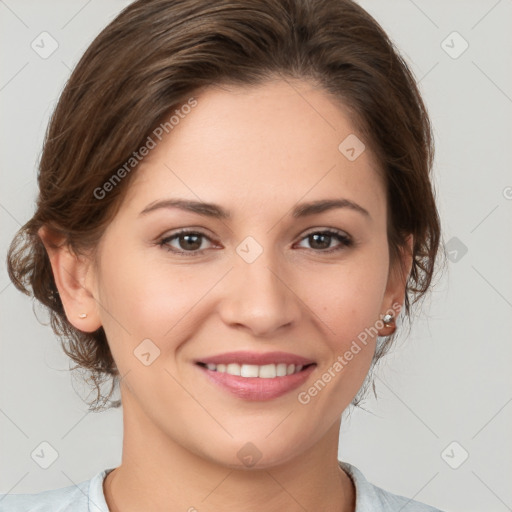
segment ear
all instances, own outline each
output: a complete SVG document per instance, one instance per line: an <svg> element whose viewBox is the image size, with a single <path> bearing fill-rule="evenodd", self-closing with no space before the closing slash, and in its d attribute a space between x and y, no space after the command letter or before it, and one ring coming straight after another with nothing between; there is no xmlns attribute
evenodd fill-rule
<svg viewBox="0 0 512 512"><path fill-rule="evenodd" d="M388 314L392 314L393 318L392 325L383 327L379 332L379 336L387 336L393 333L396 328L395 324L396 318L403 307L405 299L406 285L412 266L413 259L412 255L413 251L413 237L411 233L405 240L405 244L400 250L400 255L397 261L394 262L394 265L390 266L388 280L382 304L382 315Z"/></svg>
<svg viewBox="0 0 512 512"><path fill-rule="evenodd" d="M67 244L63 243L63 239L44 226L38 230L38 234L44 245L49 256L56 285L68 321L76 328L85 332L93 332L102 326L98 312L98 304L92 293L85 287L87 275L92 266L92 262L87 258L76 255ZM79 317L85 313L85 318Z"/></svg>

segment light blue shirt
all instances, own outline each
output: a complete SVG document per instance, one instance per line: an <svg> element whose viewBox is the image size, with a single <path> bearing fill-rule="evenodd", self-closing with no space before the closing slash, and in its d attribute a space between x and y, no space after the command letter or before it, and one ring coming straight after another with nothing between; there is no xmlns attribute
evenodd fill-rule
<svg viewBox="0 0 512 512"><path fill-rule="evenodd" d="M115 468L110 468L102 471L89 480L76 485L34 494L0 494L0 512L110 512L103 493L103 481L106 475ZM346 471L353 481L356 491L356 512L443 512L438 509L408 498L391 493L368 482L362 473L354 466L346 462L340 462L340 466Z"/></svg>

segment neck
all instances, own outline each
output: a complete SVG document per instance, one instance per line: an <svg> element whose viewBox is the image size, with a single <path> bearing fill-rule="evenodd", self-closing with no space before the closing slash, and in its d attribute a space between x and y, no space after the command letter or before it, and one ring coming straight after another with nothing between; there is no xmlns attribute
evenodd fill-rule
<svg viewBox="0 0 512 512"><path fill-rule="evenodd" d="M351 479L339 466L337 457L340 419L333 425L319 442L285 462L260 469L236 469L207 458L186 448L157 428L135 404L132 397L127 403L123 400L124 418L123 456L121 465L108 474L104 482L105 496L110 512L133 512L143 510L161 511L180 510L191 512L226 511L267 512L317 510L328 512L355 512L355 492Z"/></svg>

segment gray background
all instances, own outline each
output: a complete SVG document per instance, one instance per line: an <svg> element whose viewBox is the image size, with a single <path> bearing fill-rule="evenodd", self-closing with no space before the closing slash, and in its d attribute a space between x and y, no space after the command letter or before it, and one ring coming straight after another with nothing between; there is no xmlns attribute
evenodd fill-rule
<svg viewBox="0 0 512 512"><path fill-rule="evenodd" d="M344 413L339 458L358 466L370 481L386 489L452 511L512 511L512 438L511 334L512 328L511 216L512 202L511 144L512 120L512 0L445 1L437 0L365 0L360 2L384 27L408 61L418 80L433 122L436 140L435 180L449 260L448 269L415 321L410 337L400 339L393 352L382 362L376 381L379 400L369 397L365 409ZM80 397L88 393L70 374L68 361L50 327L38 323L30 299L19 293L9 281L4 262L0 269L1 352L0 359L0 493L30 493L72 485L92 477L97 471L120 464L122 443L122 412L89 413ZM0 0L1 73L0 78L0 184L1 258L17 229L32 216L36 194L36 170L46 123L72 67L98 32L129 2L117 0L57 1ZM42 469L30 456L46 440L59 454L49 469ZM53 54L44 60L30 46L46 30L60 45ZM466 40L470 47L459 56ZM41 321L47 317L36 307Z"/></svg>

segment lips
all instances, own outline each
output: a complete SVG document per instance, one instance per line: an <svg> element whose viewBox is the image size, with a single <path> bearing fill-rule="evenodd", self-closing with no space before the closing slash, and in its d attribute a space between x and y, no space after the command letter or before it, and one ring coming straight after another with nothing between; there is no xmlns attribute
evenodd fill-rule
<svg viewBox="0 0 512 512"><path fill-rule="evenodd" d="M198 364L202 363L203 365L212 364L228 364L232 363L243 364L249 364L261 366L269 364L290 364L306 366L315 363L315 361L295 354L283 352L274 352L260 353L245 351L236 351L203 358L194 361Z"/></svg>
<svg viewBox="0 0 512 512"><path fill-rule="evenodd" d="M244 351L239 351L216 355L195 361L196 365L200 371L209 381L225 391L241 399L252 401L263 401L277 398L292 391L306 382L316 367L316 363L310 359L290 353L278 352L259 353ZM227 372L229 366L235 368L240 365L242 374L234 375ZM282 367L276 376L268 374L269 367ZM259 377L247 376L242 376L244 372L244 366L251 376L256 368L260 373ZM285 375L282 374L283 367L287 367L288 371ZM221 371L217 371L214 366L223 367ZM265 375L260 374L265 369Z"/></svg>

